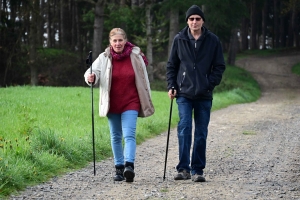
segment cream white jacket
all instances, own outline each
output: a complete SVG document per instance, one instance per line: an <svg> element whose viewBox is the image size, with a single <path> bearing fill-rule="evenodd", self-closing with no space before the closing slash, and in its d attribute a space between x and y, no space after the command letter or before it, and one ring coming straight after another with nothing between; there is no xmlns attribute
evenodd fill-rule
<svg viewBox="0 0 300 200"><path fill-rule="evenodd" d="M110 105L110 94L112 74L112 59L109 48L106 48L106 50L98 56L98 58L93 62L92 67L92 71L95 75L95 81L94 86L99 82L100 93L99 104L99 117L105 117L109 111ZM146 117L151 116L154 112L154 107L151 98L151 93L149 81L146 66L141 55L140 47L133 47L132 52L130 56L132 65L135 73L135 81L140 101L141 105L140 111L138 117ZM89 85L91 84L87 81L87 76L90 72L91 69L89 68L84 75L86 83ZM125 87L122 89L126 89L126 85Z"/></svg>

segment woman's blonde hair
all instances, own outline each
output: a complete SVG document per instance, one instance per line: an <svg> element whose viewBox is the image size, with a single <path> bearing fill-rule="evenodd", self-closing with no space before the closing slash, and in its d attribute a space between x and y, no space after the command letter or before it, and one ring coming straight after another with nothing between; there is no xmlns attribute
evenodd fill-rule
<svg viewBox="0 0 300 200"><path fill-rule="evenodd" d="M109 40L110 40L112 36L117 35L122 35L123 36L125 40L127 40L127 36L124 30L120 28L114 28L110 31L109 36Z"/></svg>

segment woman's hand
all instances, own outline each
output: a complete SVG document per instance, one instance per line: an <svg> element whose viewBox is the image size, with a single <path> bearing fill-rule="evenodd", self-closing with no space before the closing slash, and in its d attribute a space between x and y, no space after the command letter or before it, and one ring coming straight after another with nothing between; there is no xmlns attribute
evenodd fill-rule
<svg viewBox="0 0 300 200"><path fill-rule="evenodd" d="M88 74L87 79L89 83L94 83L95 81L95 75L93 72L92 74Z"/></svg>

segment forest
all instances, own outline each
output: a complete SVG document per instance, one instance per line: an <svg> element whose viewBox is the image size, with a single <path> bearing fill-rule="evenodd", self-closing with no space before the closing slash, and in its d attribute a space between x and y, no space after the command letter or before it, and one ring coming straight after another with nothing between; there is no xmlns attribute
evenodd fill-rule
<svg viewBox="0 0 300 200"><path fill-rule="evenodd" d="M119 27L125 30L130 42L142 48L149 61L148 70L150 82L159 79L164 79L163 72L174 36L186 25L185 18L185 12L190 6L195 4L202 8L206 19L204 26L214 33L220 38L227 64L234 65L237 52L252 50L286 48L299 48L300 32L300 0L168 0L51 0L1 0L0 7L0 87L4 87L20 85L45 86L84 86L83 75L87 67L84 61L91 50L94 59L109 45L108 34L112 28Z"/></svg>

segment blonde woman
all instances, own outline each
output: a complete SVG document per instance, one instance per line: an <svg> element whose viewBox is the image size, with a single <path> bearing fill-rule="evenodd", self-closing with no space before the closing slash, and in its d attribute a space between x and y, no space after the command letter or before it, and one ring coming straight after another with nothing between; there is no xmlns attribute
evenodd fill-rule
<svg viewBox="0 0 300 200"><path fill-rule="evenodd" d="M150 86L146 69L148 63L146 57L139 48L127 41L127 37L125 31L120 28L114 28L110 31L109 38L110 46L102 53L98 57L92 64L92 74L89 68L84 75L86 83L90 85L99 83L100 90L99 107L99 113L100 117L107 117L109 123L111 143L116 171L114 178L115 181L120 181L133 182L135 175L134 166L136 151L136 129L137 117L146 117L150 116L154 113L154 109L150 95ZM124 137L124 148L121 142Z"/></svg>

